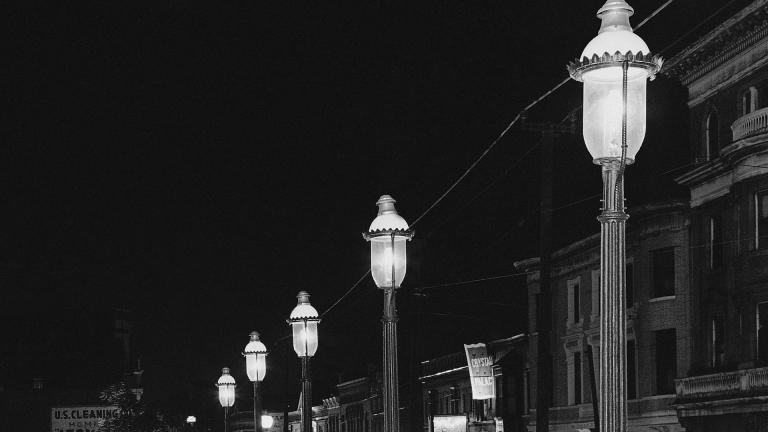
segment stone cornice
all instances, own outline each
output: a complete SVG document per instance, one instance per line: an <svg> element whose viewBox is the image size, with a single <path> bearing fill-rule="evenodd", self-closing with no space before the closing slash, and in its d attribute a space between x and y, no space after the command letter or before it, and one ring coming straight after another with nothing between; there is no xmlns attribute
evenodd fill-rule
<svg viewBox="0 0 768 432"><path fill-rule="evenodd" d="M680 81L686 86L692 82L700 78L740 53L752 47L760 41L768 37L768 0L756 0L697 41L670 59L666 61L660 73Z"/></svg>

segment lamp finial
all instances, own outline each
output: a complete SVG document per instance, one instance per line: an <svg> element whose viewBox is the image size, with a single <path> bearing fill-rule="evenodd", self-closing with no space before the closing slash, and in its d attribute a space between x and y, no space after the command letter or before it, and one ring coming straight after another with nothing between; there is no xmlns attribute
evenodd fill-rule
<svg viewBox="0 0 768 432"><path fill-rule="evenodd" d="M605 4L597 11L597 16L602 21L599 33L607 31L616 31L623 30L633 32L632 28L629 22L629 18L634 12L633 8L628 3L623 0L607 0Z"/></svg>

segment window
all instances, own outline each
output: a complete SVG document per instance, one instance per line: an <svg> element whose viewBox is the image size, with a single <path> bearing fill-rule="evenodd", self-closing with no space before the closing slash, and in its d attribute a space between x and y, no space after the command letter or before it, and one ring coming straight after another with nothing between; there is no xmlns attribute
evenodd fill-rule
<svg viewBox="0 0 768 432"><path fill-rule="evenodd" d="M626 265L625 276L626 282L625 290L626 288L626 308L630 308L634 306L634 273L633 262L628 262Z"/></svg>
<svg viewBox="0 0 768 432"><path fill-rule="evenodd" d="M761 191L755 194L755 245L756 249L768 249L768 190L764 191Z"/></svg>
<svg viewBox="0 0 768 432"><path fill-rule="evenodd" d="M664 329L666 330L655 331L655 345L656 387L656 394L671 394L675 393L674 380L677 374L676 367L676 361L677 357L676 348L676 329Z"/></svg>
<svg viewBox="0 0 768 432"><path fill-rule="evenodd" d="M741 114L744 115L748 114L757 110L758 104L758 93L756 87L751 87L742 93L741 100Z"/></svg>
<svg viewBox="0 0 768 432"><path fill-rule="evenodd" d="M574 381L574 404L582 404L582 375L581 356L581 352L575 352L573 355Z"/></svg>
<svg viewBox="0 0 768 432"><path fill-rule="evenodd" d="M636 361L636 357L635 340L627 340L626 357L626 368L627 380L626 378L627 386L626 385L627 392L627 399L636 399L637 397Z"/></svg>
<svg viewBox="0 0 768 432"><path fill-rule="evenodd" d="M720 267L723 263L723 246L722 223L721 217L719 215L715 216L708 217L707 229L709 262L709 269L715 269Z"/></svg>
<svg viewBox="0 0 768 432"><path fill-rule="evenodd" d="M568 324L574 324L580 322L580 278L576 278L567 282L568 290Z"/></svg>
<svg viewBox="0 0 768 432"><path fill-rule="evenodd" d="M757 314L757 354L758 366L763 366L768 365L768 302L762 302L757 305L756 316Z"/></svg>
<svg viewBox="0 0 768 432"><path fill-rule="evenodd" d="M592 270L591 275L591 302L590 321L594 323L599 315L599 296L600 274L600 270Z"/></svg>
<svg viewBox="0 0 768 432"><path fill-rule="evenodd" d="M724 329L722 320L718 318L711 319L711 326L710 351L711 357L710 361L713 368L717 368L722 366L724 357Z"/></svg>
<svg viewBox="0 0 768 432"><path fill-rule="evenodd" d="M716 110L711 110L707 116L705 122L705 134L704 138L705 144L705 154L706 160L710 160L713 158L717 157L719 150L719 137L718 139L719 127Z"/></svg>
<svg viewBox="0 0 768 432"><path fill-rule="evenodd" d="M653 291L653 297L675 296L675 259L674 248L666 248L657 250L651 252Z"/></svg>

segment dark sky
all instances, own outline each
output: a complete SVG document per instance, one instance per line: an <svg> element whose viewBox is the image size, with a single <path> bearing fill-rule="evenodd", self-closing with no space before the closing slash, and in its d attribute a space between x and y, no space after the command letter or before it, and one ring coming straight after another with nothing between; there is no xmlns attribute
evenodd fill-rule
<svg viewBox="0 0 768 432"><path fill-rule="evenodd" d="M136 355L143 357L148 394L161 399L173 388L188 389L214 382L221 366L233 366L236 380L246 383L240 351L254 328L277 353L284 348L275 342L287 333L285 321L299 290L308 290L316 307L323 312L351 286L368 268L368 248L361 235L375 215L379 194L393 194L400 212L409 222L421 215L480 154L522 107L565 77L565 64L577 56L600 26L594 15L602 0L547 3L510 1L428 1L297 4L293 2L101 1L54 2L29 0L5 5L3 26L6 40L0 167L3 213L0 248L3 273L4 381L25 382L31 375L79 376L99 361L87 358L99 331L80 332L116 305L132 309L137 325ZM512 261L536 255L538 160L535 135L512 131L451 194L418 223L405 285L425 286L513 273ZM427 290L421 298L403 288L401 338L415 347L413 359L461 350L461 344L523 332L525 295L522 280L506 279L500 282ZM379 361L381 297L369 278L323 319L316 368L319 396L326 396L339 375L354 379ZM655 94L678 95L676 104L654 107L649 93L649 134L635 169L652 179L627 186L641 194L657 174L684 161L686 131L681 89L661 78ZM599 192L599 175L577 135L557 149L558 180L569 187L556 192L556 207ZM724 3L676 0L640 32L654 51L668 46ZM570 83L530 113L531 121L559 121L580 104L580 85ZM557 221L563 240L596 231L597 198L568 209L589 216L581 222ZM282 373L297 374L293 353L287 359L273 354L267 380ZM636 23L665 2L635 0ZM69 353L63 361L48 359L52 347ZM277 396L285 386L275 378L266 393ZM674 120L677 128L653 127ZM661 162L641 166L647 156ZM291 375L291 393L299 387Z"/></svg>

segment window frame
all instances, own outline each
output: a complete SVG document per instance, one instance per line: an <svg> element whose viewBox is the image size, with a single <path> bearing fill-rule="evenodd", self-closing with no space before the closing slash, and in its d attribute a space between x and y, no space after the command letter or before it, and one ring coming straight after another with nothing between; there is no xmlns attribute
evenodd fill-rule
<svg viewBox="0 0 768 432"><path fill-rule="evenodd" d="M721 268L724 262L723 224L723 218L718 214L714 214L707 216L707 234L708 268L711 270Z"/></svg>
<svg viewBox="0 0 768 432"><path fill-rule="evenodd" d="M577 326L582 323L581 312L582 314L581 305L581 277L579 276L575 278L567 280L568 312L567 326L570 327L575 325Z"/></svg>
<svg viewBox="0 0 768 432"><path fill-rule="evenodd" d="M762 189L755 192L753 196L754 214L753 212L754 220L754 232L755 250L768 249L768 238L761 247L760 241L761 205L760 198L764 196L768 199L768 189ZM765 217L766 221L766 226L768 229L768 212Z"/></svg>
<svg viewBox="0 0 768 432"><path fill-rule="evenodd" d="M750 87L741 92L740 105L740 111L742 116L749 114L757 110L759 105L758 94L757 88L754 86L750 86Z"/></svg>
<svg viewBox="0 0 768 432"><path fill-rule="evenodd" d="M656 249L650 251L651 257L651 276L652 290L650 298L652 299L656 298L675 297L677 288L675 275L677 265L676 260L676 247L674 246L665 247ZM656 260L656 257L662 253L666 253L671 251L672 261L671 279L672 285L671 293L664 292L660 294L657 282L657 274L658 268Z"/></svg>
<svg viewBox="0 0 768 432"><path fill-rule="evenodd" d="M704 144L705 160L709 161L717 157L719 150L719 130L720 128L717 110L713 106L707 112L704 121Z"/></svg>

